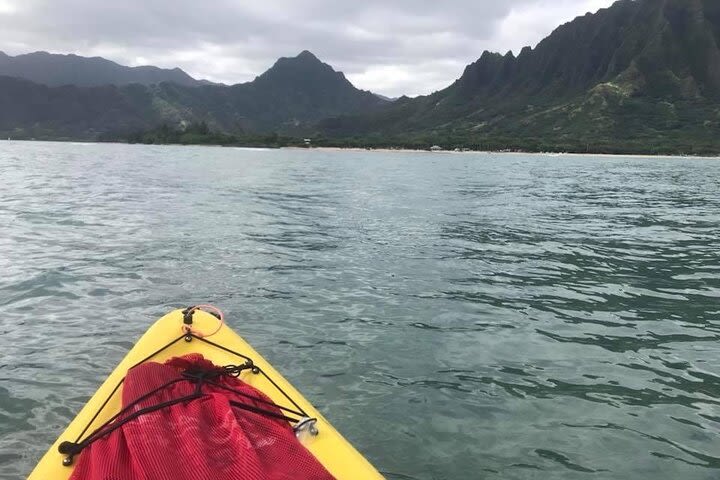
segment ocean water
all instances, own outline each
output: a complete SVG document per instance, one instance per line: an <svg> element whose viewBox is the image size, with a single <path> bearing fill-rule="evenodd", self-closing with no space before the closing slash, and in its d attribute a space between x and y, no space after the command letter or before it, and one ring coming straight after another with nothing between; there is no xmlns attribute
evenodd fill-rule
<svg viewBox="0 0 720 480"><path fill-rule="evenodd" d="M201 302L215 303L225 310L230 322L293 383L390 479L720 479L720 159L243 150L230 148L141 146L0 142L0 479L22 479L151 321L173 308Z"/></svg>

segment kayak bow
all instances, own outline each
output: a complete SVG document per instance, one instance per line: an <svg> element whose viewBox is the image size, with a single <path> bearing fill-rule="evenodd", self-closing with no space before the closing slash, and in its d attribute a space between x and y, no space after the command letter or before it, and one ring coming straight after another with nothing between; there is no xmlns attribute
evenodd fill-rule
<svg viewBox="0 0 720 480"><path fill-rule="evenodd" d="M103 425L121 410L122 382L130 368L147 361L159 362L196 352L216 365L226 365L237 364L243 357L253 368L240 372L240 379L265 394L278 406L288 406L305 414L300 420L307 424L312 434L299 435L302 443L336 479L379 479L383 478L373 466L283 377L242 338L221 322L218 328L218 317L199 309L175 310L158 320L140 339L100 387L39 462L29 476L29 480L64 480L70 477L74 467L71 456L61 453L58 449L63 442L76 442ZM203 336L203 332L212 334L212 340ZM294 424L296 431L307 425Z"/></svg>

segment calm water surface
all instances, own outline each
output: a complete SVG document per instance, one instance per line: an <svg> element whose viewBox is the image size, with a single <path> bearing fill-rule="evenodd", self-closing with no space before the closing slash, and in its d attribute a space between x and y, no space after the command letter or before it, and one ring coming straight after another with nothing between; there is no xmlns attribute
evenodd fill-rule
<svg viewBox="0 0 720 480"><path fill-rule="evenodd" d="M0 142L0 170L0 479L22 478L149 324L171 308L207 301L225 308L231 326L251 341L390 479L718 479L720 474L720 160L705 159L658 159L294 151L253 151L225 148L165 147Z"/></svg>

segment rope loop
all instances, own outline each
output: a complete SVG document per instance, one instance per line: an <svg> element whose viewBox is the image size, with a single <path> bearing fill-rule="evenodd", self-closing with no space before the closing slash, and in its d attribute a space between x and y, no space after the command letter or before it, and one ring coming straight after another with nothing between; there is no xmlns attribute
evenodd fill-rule
<svg viewBox="0 0 720 480"><path fill-rule="evenodd" d="M192 324L184 324L182 327L183 332L189 335L193 335L199 338L208 338L219 332L224 323L224 314L220 309L212 305L206 304L202 304L191 307L185 311L185 315L192 317L193 312L200 310L208 312L217 318L219 322L217 327L213 332L206 334L192 327Z"/></svg>

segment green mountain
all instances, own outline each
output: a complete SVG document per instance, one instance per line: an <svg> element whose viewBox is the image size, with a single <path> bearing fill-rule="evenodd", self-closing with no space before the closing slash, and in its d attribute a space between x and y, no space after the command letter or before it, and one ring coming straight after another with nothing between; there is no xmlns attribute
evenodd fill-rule
<svg viewBox="0 0 720 480"><path fill-rule="evenodd" d="M0 51L0 76L17 77L48 86L57 86L72 85L84 87L90 87L108 85L124 85L136 83L146 85L169 82L185 86L199 86L209 82L195 79L179 68L169 69L163 69L153 66L127 67L100 57L85 57L74 55L51 54L46 52L37 52L15 56L9 56Z"/></svg>
<svg viewBox="0 0 720 480"><path fill-rule="evenodd" d="M57 87L53 88L12 77L0 77L0 137L52 139L95 139L101 132L115 130L128 130L151 127L162 120L153 106L153 96L149 88L139 85L123 87L110 86L87 88L73 86Z"/></svg>
<svg viewBox="0 0 720 480"><path fill-rule="evenodd" d="M176 125L204 122L214 131L233 133L252 132L301 132L322 119L343 114L359 114L377 109L388 103L369 92L358 90L339 72L306 51L294 58L281 58L274 66L251 82L230 86L208 85L191 87L167 82L151 85L132 84L123 86L109 85L94 87L63 86L51 87L12 77L0 77L0 136L18 138L61 138L94 139L101 135L128 133L157 127L163 124Z"/></svg>
<svg viewBox="0 0 720 480"><path fill-rule="evenodd" d="M437 143L446 147L511 148L546 150L700 153L720 151L720 18L720 0L622 0L594 14L588 14L560 27L533 49L525 47L518 56L486 52L449 87L432 95L412 99L402 98L381 111L368 115L329 119L321 123L319 133L349 143L418 146Z"/></svg>

